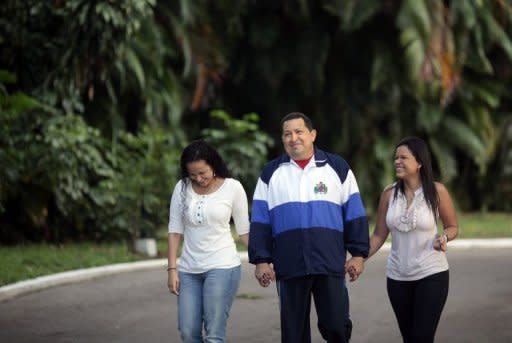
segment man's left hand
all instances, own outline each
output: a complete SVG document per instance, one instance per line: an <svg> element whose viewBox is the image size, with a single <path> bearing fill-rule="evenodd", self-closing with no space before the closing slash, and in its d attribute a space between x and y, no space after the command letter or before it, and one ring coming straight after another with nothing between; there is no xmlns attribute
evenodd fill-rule
<svg viewBox="0 0 512 343"><path fill-rule="evenodd" d="M353 256L346 262L345 267L345 273L349 273L350 279L351 283L352 282L358 279L359 275L363 272L364 268L364 258L359 256Z"/></svg>

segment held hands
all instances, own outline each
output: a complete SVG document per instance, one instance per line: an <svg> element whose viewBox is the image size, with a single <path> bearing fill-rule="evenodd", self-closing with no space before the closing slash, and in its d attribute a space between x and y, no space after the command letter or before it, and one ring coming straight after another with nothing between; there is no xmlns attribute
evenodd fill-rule
<svg viewBox="0 0 512 343"><path fill-rule="evenodd" d="M434 249L439 251L446 252L447 248L447 238L446 234L441 235L437 234L436 233L436 237L434 241L433 247Z"/></svg>
<svg viewBox="0 0 512 343"><path fill-rule="evenodd" d="M174 269L175 270L170 270L168 273L168 286L169 292L175 295L179 295L179 287L180 283L178 274L176 270Z"/></svg>
<svg viewBox="0 0 512 343"><path fill-rule="evenodd" d="M275 273L272 267L267 263L260 263L256 265L255 272L255 276L259 283L261 287L268 287L271 282L276 280L275 279Z"/></svg>
<svg viewBox="0 0 512 343"><path fill-rule="evenodd" d="M359 256L352 256L345 264L345 273L349 273L350 279L351 283L352 282L358 279L359 275L363 272L364 268L364 258Z"/></svg>

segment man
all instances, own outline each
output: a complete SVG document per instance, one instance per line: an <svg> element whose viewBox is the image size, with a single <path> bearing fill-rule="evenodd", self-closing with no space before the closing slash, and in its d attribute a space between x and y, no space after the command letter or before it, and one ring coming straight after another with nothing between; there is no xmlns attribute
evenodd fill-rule
<svg viewBox="0 0 512 343"><path fill-rule="evenodd" d="M311 295L313 295L318 318L318 327L323 338L328 342L347 342L351 326L348 316L348 294L345 284L345 262L347 249L352 256L350 262L350 274L353 280L362 272L364 258L368 256L369 244L368 222L355 178L347 163L340 157L315 148L316 132L308 116L294 111L282 119L282 140L286 153L266 165L259 179L254 193L249 243L249 261L256 265L255 275L261 285L265 287L276 278L280 303L281 340L286 343L311 342L310 319Z"/></svg>

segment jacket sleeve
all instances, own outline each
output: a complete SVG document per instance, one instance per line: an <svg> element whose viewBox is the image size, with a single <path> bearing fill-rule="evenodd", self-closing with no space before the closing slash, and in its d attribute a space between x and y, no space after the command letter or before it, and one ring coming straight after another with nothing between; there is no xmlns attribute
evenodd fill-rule
<svg viewBox="0 0 512 343"><path fill-rule="evenodd" d="M369 251L369 229L367 217L365 211L363 202L361 198L355 177L350 169L343 184L345 197L342 207L344 226L344 240L345 246L352 256L361 256L367 258Z"/></svg>
<svg viewBox="0 0 512 343"><path fill-rule="evenodd" d="M271 263L272 259L273 242L272 235L272 229L270 221L270 213L267 199L268 195L268 185L260 178L257 184L253 199L249 237L249 245L248 250L249 258L249 262L253 264L264 263L264 262Z"/></svg>

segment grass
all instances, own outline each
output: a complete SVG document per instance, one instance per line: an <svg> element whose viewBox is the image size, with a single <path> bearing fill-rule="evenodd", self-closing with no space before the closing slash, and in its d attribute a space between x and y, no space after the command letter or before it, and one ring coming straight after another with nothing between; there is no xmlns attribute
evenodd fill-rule
<svg viewBox="0 0 512 343"><path fill-rule="evenodd" d="M512 237L512 214L504 213L466 213L459 216L459 228L460 226L459 238L493 238Z"/></svg>
<svg viewBox="0 0 512 343"><path fill-rule="evenodd" d="M122 243L103 244L87 243L71 243L60 245L36 244L12 246L0 246L0 286L26 279L34 278L39 276L81 268L95 267L114 263L129 262L143 259L144 258L131 252L127 245Z"/></svg>
<svg viewBox="0 0 512 343"><path fill-rule="evenodd" d="M126 243L99 244L89 243L71 243L57 246L44 244L19 245L14 247L0 245L0 286L35 277L69 270L99 266L108 264L134 261L147 258L134 253ZM459 215L460 238L483 238L512 237L512 214L502 213L465 213ZM164 228L157 235L157 246L159 257L166 257L167 243L167 233ZM239 251L245 249L241 243L237 240L237 247Z"/></svg>

